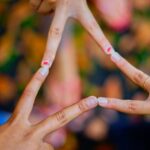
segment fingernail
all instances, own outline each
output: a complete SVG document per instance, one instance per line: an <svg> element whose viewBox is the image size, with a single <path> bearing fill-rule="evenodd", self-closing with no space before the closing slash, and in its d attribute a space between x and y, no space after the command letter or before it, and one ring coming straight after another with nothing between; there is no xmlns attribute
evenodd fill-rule
<svg viewBox="0 0 150 150"><path fill-rule="evenodd" d="M114 51L111 55L111 60L114 62L119 62L121 58L120 54Z"/></svg>
<svg viewBox="0 0 150 150"><path fill-rule="evenodd" d="M110 48L107 48L106 52L105 50L106 54L110 55L114 53L115 51L112 47L108 47Z"/></svg>
<svg viewBox="0 0 150 150"><path fill-rule="evenodd" d="M40 70L40 72L42 76L46 76L48 74L49 70L47 67L41 67Z"/></svg>
<svg viewBox="0 0 150 150"><path fill-rule="evenodd" d="M89 108L93 108L93 107L97 106L98 102L96 97L92 96L90 97L86 100L86 104L87 104Z"/></svg>
<svg viewBox="0 0 150 150"><path fill-rule="evenodd" d="M50 68L51 64L49 60L46 60L42 62L41 66L44 67Z"/></svg>
<svg viewBox="0 0 150 150"><path fill-rule="evenodd" d="M103 106L107 106L108 102L109 101L105 98L101 97L97 99L99 100L98 101L99 105Z"/></svg>

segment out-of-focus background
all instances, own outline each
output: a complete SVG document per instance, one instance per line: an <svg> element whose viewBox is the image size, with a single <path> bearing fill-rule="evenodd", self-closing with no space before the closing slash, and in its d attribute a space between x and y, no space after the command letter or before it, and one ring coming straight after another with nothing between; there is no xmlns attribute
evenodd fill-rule
<svg viewBox="0 0 150 150"><path fill-rule="evenodd" d="M93 95L97 96L114 97L124 99L138 99L143 100L147 97L147 93L128 80L101 50L82 27L76 21L69 21L65 30L63 38L49 76L43 86L36 100L30 120L35 123L43 119L64 107L74 103L87 96ZM19 97L35 71L40 67L40 62L44 52L48 32L52 19L53 15L49 15L43 16L32 10L28 0L1 0L0 3L0 124L6 122L13 110ZM54 145L56 149L61 150L146 150L150 150L150 144L149 140L150 130L150 119L149 115L143 116L127 115L111 110L103 109L99 107L83 115L69 124L65 127L48 136L46 140ZM117 51L136 67L149 74L150 72L150 0L92 0L87 2L105 34Z"/></svg>

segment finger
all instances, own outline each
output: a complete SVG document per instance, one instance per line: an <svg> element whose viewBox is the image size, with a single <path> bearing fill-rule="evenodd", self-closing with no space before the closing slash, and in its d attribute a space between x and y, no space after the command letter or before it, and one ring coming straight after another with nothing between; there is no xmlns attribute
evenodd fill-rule
<svg viewBox="0 0 150 150"><path fill-rule="evenodd" d="M124 113L135 114L140 114L142 115L146 114L150 114L150 103L147 101L142 101L138 100L140 101L130 100L123 100L111 98L98 98L98 102L100 106L107 108L113 109Z"/></svg>
<svg viewBox="0 0 150 150"><path fill-rule="evenodd" d="M140 86L144 88L148 91L150 90L150 79L148 75L136 68L132 65L120 55L116 52L114 52L113 54L112 52L111 59L123 73L127 75L133 82Z"/></svg>
<svg viewBox="0 0 150 150"><path fill-rule="evenodd" d="M148 77L145 81L143 86L145 86L143 87L149 91L150 91L150 76L148 76Z"/></svg>
<svg viewBox="0 0 150 150"><path fill-rule="evenodd" d="M46 143L43 143L39 149L40 150L54 150L54 148L50 145Z"/></svg>
<svg viewBox="0 0 150 150"><path fill-rule="evenodd" d="M38 125L37 124L36 131L42 136L44 136L49 133L56 130L61 127L63 126L80 115L86 111L87 111L97 106L98 102L97 104L97 98L93 96L89 97L79 102L78 103L66 108L59 112L58 112L52 116L49 117Z"/></svg>
<svg viewBox="0 0 150 150"><path fill-rule="evenodd" d="M33 8L37 10L40 6L42 2L42 0L30 0L30 4L31 4Z"/></svg>
<svg viewBox="0 0 150 150"><path fill-rule="evenodd" d="M52 23L50 30L48 34L48 38L46 48L46 52L45 50L44 56L42 60L42 64L40 65L44 66L51 67L52 63L54 59L59 45L61 40L65 25L68 18L66 11L66 8L65 7L58 4L56 8L55 14Z"/></svg>
<svg viewBox="0 0 150 150"><path fill-rule="evenodd" d="M141 71L137 69L129 63L122 57L116 52L114 50L109 42L106 38L99 26L95 20L93 16L88 8L87 7L84 11L89 13L81 13L83 14L80 19L80 20L83 25L97 42L103 49L106 53L111 55L111 58L113 62L115 62L118 67L134 82L142 87L144 86L145 82L146 81L147 81L145 87L143 87L150 91L150 80L147 80L149 76L144 73Z"/></svg>
<svg viewBox="0 0 150 150"><path fill-rule="evenodd" d="M38 8L38 12L43 13L49 13L53 10L54 10L56 2L55 1L43 0L45 1L42 0L42 3L41 4Z"/></svg>
<svg viewBox="0 0 150 150"><path fill-rule="evenodd" d="M94 39L102 48L106 54L110 54L111 58L111 59L121 70L122 71L135 83L149 91L150 89L150 79L148 75L137 69L129 63L122 57L116 52L115 52L110 43L105 36L99 26L97 22L96 21L87 6L86 8L84 8L82 13L80 15L79 20L82 24L84 26Z"/></svg>
<svg viewBox="0 0 150 150"><path fill-rule="evenodd" d="M14 114L20 117L24 116L24 117L28 118L31 112L36 96L42 84L46 78L48 74L49 70L48 68L41 67L35 74L32 79L27 86L24 91L20 99L14 112Z"/></svg>
<svg viewBox="0 0 150 150"><path fill-rule="evenodd" d="M89 9L87 5L84 5L82 10L80 14L79 14L77 19L79 20L79 21L83 26L89 33L92 37L102 49L106 54L112 54L110 53L114 50L113 49L110 43L107 39L103 32L99 26L93 15Z"/></svg>

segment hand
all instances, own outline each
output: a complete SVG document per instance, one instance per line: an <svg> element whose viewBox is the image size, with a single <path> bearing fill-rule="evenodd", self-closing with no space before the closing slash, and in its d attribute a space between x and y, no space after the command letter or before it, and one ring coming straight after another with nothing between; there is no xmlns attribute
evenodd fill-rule
<svg viewBox="0 0 150 150"><path fill-rule="evenodd" d="M92 14L87 5L86 0L63 0L59 1L53 0L44 0L46 1L36 0L30 0L32 4L39 7L35 7L41 12L44 10L48 10L44 12L48 12L53 9L55 12L54 18L49 33L48 41L45 54L44 55L42 65L45 63L46 64L51 65L51 63L55 57L57 49L61 39L64 28L66 23L69 18L73 18L79 21L90 34L93 38L103 50L103 51L111 57L112 61L114 61L119 68L125 73L136 83L143 87L143 84L147 91L150 91L150 80L149 76L138 70L131 65L116 52L115 51L112 47L110 43L105 36L102 31ZM139 101L121 101L114 99L114 101L105 99L102 100L100 105L103 106L110 108L113 108L120 111L130 113L145 114L150 113L149 104L148 106L150 97L145 102ZM33 2L39 2L37 6L36 4ZM52 57L53 59L51 60L48 59ZM53 6L51 5L53 1ZM102 101L104 102L102 105Z"/></svg>
<svg viewBox="0 0 150 150"><path fill-rule="evenodd" d="M99 103L99 105L106 108L115 109L115 110L127 113L134 114L150 114L150 95L145 101L139 100L123 100L112 98L100 98L98 99ZM149 76L141 71L137 69L128 62L121 56L116 52L111 56L111 58L112 60L123 73L124 73L135 83L146 90L146 91L150 93L150 76Z"/></svg>
<svg viewBox="0 0 150 150"><path fill-rule="evenodd" d="M103 33L90 10L87 5L86 0L43 0L45 1L39 0L30 0L31 3L39 13L48 13L53 10L55 11L54 17L48 35L48 39L45 52L42 61L42 66L46 66L50 67L52 63L55 58L58 47L60 43L65 26L68 19L72 18L79 21L83 26L89 33L102 49L106 54L110 54L114 51L111 45Z"/></svg>
<svg viewBox="0 0 150 150"><path fill-rule="evenodd" d="M0 149L3 150L49 150L47 149L51 150L53 149L51 145L49 145L45 142L44 141L44 137L48 134L56 130L64 125L84 112L90 109L95 107L97 104L97 99L94 97L90 97L83 100L78 103L66 108L63 110L51 116L37 124L32 124L28 119L32 109L34 102L36 96L41 86L45 79L48 74L48 68L41 67L36 73L25 89L16 107L12 116L7 123L2 126L0 126Z"/></svg>

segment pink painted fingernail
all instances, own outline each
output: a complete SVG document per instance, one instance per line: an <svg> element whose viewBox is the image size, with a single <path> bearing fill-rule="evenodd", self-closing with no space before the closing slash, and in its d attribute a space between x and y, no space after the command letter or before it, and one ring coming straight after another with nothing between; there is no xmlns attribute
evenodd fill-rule
<svg viewBox="0 0 150 150"><path fill-rule="evenodd" d="M41 67L40 70L39 70L42 76L46 76L47 75L49 71L48 67Z"/></svg>
<svg viewBox="0 0 150 150"><path fill-rule="evenodd" d="M110 53L112 49L110 46L107 50L108 53Z"/></svg>
<svg viewBox="0 0 150 150"><path fill-rule="evenodd" d="M44 67L50 68L50 64L51 65L49 60L46 60L42 62L41 66Z"/></svg>
<svg viewBox="0 0 150 150"><path fill-rule="evenodd" d="M107 106L108 102L107 98L101 97L99 99L98 97L98 102L100 106Z"/></svg>
<svg viewBox="0 0 150 150"><path fill-rule="evenodd" d="M113 53L114 51L115 50L111 47L108 47L106 51L105 51L107 55L108 53L108 55Z"/></svg>
<svg viewBox="0 0 150 150"><path fill-rule="evenodd" d="M92 96L90 97L86 100L87 107L88 106L90 108L95 108L93 107L97 106L98 102L96 97Z"/></svg>
<svg viewBox="0 0 150 150"><path fill-rule="evenodd" d="M119 62L121 58L120 54L114 51L111 55L111 59L112 61L117 63L118 62Z"/></svg>
<svg viewBox="0 0 150 150"><path fill-rule="evenodd" d="M109 46L108 48L107 44L104 49L104 52L108 55L113 54L115 50L114 51L113 47Z"/></svg>

